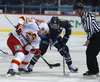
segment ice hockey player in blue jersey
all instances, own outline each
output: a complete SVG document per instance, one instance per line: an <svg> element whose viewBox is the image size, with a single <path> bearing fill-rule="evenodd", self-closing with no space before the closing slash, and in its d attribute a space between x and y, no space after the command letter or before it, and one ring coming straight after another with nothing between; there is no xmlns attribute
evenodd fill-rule
<svg viewBox="0 0 100 82"><path fill-rule="evenodd" d="M68 46L65 44L67 43L69 38L71 34L71 25L69 21L64 19L60 19L57 17L53 16L49 22L47 23L49 28L49 31L47 35L46 33L46 35L41 37L41 41L39 45L39 50L41 51L41 55L44 55L46 52L48 48L49 44L51 44L55 47L56 47L58 51L61 55L62 56L66 57L65 58L65 60L69 70L72 72L77 72L78 71L78 67L77 69L72 63L72 60L70 55ZM35 56L31 59L29 66L28 64L28 72L29 72L33 71L33 67L39 59L40 57L41 56L37 56L33 55ZM65 29L65 33L63 37L62 38L61 33L63 29Z"/></svg>

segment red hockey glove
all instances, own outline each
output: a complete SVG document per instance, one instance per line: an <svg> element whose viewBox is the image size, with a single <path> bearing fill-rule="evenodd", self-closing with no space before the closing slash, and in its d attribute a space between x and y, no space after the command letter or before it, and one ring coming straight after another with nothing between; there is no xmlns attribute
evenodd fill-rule
<svg viewBox="0 0 100 82"><path fill-rule="evenodd" d="M16 27L16 31L18 35L21 35L23 31L22 30L21 28L24 26L22 24L18 24Z"/></svg>
<svg viewBox="0 0 100 82"><path fill-rule="evenodd" d="M23 31L21 27L17 28L19 29L16 29L17 34L20 35L21 35Z"/></svg>
<svg viewBox="0 0 100 82"><path fill-rule="evenodd" d="M24 26L22 24L18 24L17 26L17 30L19 28L21 28Z"/></svg>
<svg viewBox="0 0 100 82"><path fill-rule="evenodd" d="M38 49L32 49L30 50L31 54L40 55L41 51Z"/></svg>

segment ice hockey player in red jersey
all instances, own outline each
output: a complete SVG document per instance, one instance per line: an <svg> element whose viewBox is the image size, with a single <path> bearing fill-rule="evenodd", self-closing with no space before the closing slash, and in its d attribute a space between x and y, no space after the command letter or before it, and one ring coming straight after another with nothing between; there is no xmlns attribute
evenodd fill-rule
<svg viewBox="0 0 100 82"><path fill-rule="evenodd" d="M39 49L35 49L35 46L39 43L40 39L39 35L42 35L43 33L41 29L40 28L40 31L37 23L34 19L28 18L25 16L21 16L20 18L19 16L17 27L16 25L16 29L13 30L9 35L7 42L8 47L9 47L12 52L14 56L14 57L11 62L8 72L7 71L7 76L11 76L20 75L19 71L18 73L17 70L21 71L19 70L25 70L23 69L27 70L26 67L30 60L32 56L32 54L38 55L40 54L40 50ZM31 44L31 45L27 42L29 41ZM38 33L39 32L41 33Z"/></svg>

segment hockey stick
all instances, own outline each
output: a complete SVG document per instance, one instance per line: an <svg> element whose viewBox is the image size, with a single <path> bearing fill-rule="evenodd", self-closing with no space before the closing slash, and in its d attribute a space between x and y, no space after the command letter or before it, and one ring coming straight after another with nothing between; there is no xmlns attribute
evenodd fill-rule
<svg viewBox="0 0 100 82"><path fill-rule="evenodd" d="M6 19L10 22L12 26L16 28L13 24L8 18L5 14Z"/></svg>
<svg viewBox="0 0 100 82"><path fill-rule="evenodd" d="M4 53L4 54L8 54L8 53L0 49L0 51Z"/></svg>
<svg viewBox="0 0 100 82"><path fill-rule="evenodd" d="M40 55L40 56L45 62L49 67L50 68L56 67L60 66L60 63L52 64L48 63L43 57L43 56ZM29 40L26 39L24 35L21 36L33 47L29 41ZM8 21L12 24L12 26L16 28L13 24L8 18L9 17L5 16Z"/></svg>
<svg viewBox="0 0 100 82"><path fill-rule="evenodd" d="M65 75L65 53L63 56L63 75ZM65 47L64 48L65 50Z"/></svg>

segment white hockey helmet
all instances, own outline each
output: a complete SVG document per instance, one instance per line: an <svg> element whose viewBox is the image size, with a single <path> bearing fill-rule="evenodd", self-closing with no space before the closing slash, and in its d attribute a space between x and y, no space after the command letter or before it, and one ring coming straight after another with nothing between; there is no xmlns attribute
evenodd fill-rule
<svg viewBox="0 0 100 82"><path fill-rule="evenodd" d="M39 26L40 30L41 29L43 28L45 32L46 30L47 34L49 32L49 28L47 24L48 23L41 23Z"/></svg>

